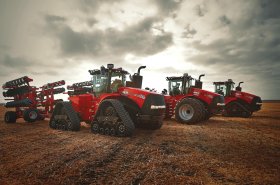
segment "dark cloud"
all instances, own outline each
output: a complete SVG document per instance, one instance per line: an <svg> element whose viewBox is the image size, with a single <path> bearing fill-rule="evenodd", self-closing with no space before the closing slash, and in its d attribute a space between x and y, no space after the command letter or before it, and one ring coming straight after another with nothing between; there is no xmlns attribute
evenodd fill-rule
<svg viewBox="0 0 280 185"><path fill-rule="evenodd" d="M194 36L197 32L194 28L192 28L190 24L186 24L188 25L184 28L184 32L182 33L182 37L185 38L189 39L187 38L193 38Z"/></svg>
<svg viewBox="0 0 280 185"><path fill-rule="evenodd" d="M157 3L159 10L162 15L168 15L172 13L179 8L182 1L183 0L155 0L156 4Z"/></svg>
<svg viewBox="0 0 280 185"><path fill-rule="evenodd" d="M70 62L64 61L60 63L56 63L52 61L41 60L39 61L20 56L13 56L9 54L6 54L1 57L0 55L0 76L4 76L17 74L20 76L29 74L32 75L44 75L49 76L58 75L61 68L65 69L70 68L73 66L73 62Z"/></svg>
<svg viewBox="0 0 280 185"><path fill-rule="evenodd" d="M33 64L33 63L23 58L19 57L12 57L8 55L6 55L2 60L1 64L6 67L15 68L15 69L18 68L27 68L31 65Z"/></svg>
<svg viewBox="0 0 280 185"><path fill-rule="evenodd" d="M47 22L52 23L56 23L57 22L58 23L66 21L66 18L61 16L53 15L46 15L45 18Z"/></svg>
<svg viewBox="0 0 280 185"><path fill-rule="evenodd" d="M254 38L241 41L237 41L237 38L234 38L219 40L207 45L195 41L192 46L201 52L190 59L195 65L207 66L209 70L216 70L216 73L220 76L226 76L230 78L242 80L249 82L248 86L257 93L263 96L271 98L280 98L277 92L280 88L276 86L280 79L280 75L279 71L280 67L280 48L279 41L272 40L260 37L261 38ZM257 84L261 85L265 89L270 89L270 91L266 92L260 89L260 86L256 85Z"/></svg>
<svg viewBox="0 0 280 185"><path fill-rule="evenodd" d="M25 2L1 1L0 12L0 69L1 83L8 80L24 75L32 75L36 81L56 80L60 78L71 81L75 79L72 74L80 75L84 69L92 65L92 69L109 62L121 67L125 66L128 70L135 71L137 67L135 63L145 63L146 57L165 51L170 46L181 49L182 41L186 43L186 50L197 50L197 52L187 52L194 57L187 56L187 62L191 62L197 68L190 70L178 69L175 64L171 67L153 69L152 75L160 75L172 73L180 75L184 72L197 75L207 67L207 77L205 81L211 82L210 79L221 80L229 78L246 81L250 90L260 92L268 98L279 98L280 86L275 85L280 81L279 71L280 65L280 21L279 0L238 1L231 2L223 1L198 1L160 0L145 1L140 9L135 13L133 8L129 11L125 9L134 5L133 1L115 0L72 0L66 3L47 1L43 3L39 1L29 0ZM126 18L131 12L137 14L133 24L117 18ZM125 56L129 53L135 56L135 62L124 63ZM144 9L152 9L155 17L147 17ZM115 27L109 29L112 20L116 21ZM188 8L187 12L180 7ZM188 39L180 39L181 36ZM114 15L120 16L115 19ZM45 15L43 20L41 14ZM165 30L170 29L171 33Z"/></svg>
<svg viewBox="0 0 280 185"><path fill-rule="evenodd" d="M112 5L114 3L120 3L124 1L122 0L80 0L79 3L79 5L82 11L86 13L92 13L98 10L99 7L103 4L108 4Z"/></svg>
<svg viewBox="0 0 280 185"><path fill-rule="evenodd" d="M49 30L54 33L59 41L61 50L64 55L69 56L99 56L108 54L109 55L122 55L127 53L131 53L137 55L149 55L157 53L167 48L173 43L172 34L165 32L159 35L154 35L152 31L153 25L161 20L155 17L150 17L152 18L147 18L140 22L135 25L126 28L125 30L121 31L111 28L109 28L104 31L96 29L91 32L85 31L81 32L77 32L72 29L67 25L63 23L54 27L51 21ZM50 23L48 18L46 23Z"/></svg>
<svg viewBox="0 0 280 185"><path fill-rule="evenodd" d="M200 40L188 41L188 45L198 51L197 54L190 58L188 56L188 61L191 61L194 65L207 66L209 72L214 71L216 72L215 77L220 78L226 78L218 80L225 80L228 78L245 81L248 89L267 98L278 99L280 98L278 92L280 88L276 85L280 79L280 34L280 13L279 9L280 5L280 1L266 0L262 0L249 4L247 10L239 13L242 15L238 20L233 18L230 13L219 15L217 17L218 22L222 27L214 25L214 33L221 33L225 26L227 26L227 35L219 38L219 37L209 42L204 42L204 40ZM190 26L187 26L184 31L184 34L187 38L192 37ZM195 9L195 15L202 16L199 4ZM269 91L263 91L263 89L269 89Z"/></svg>
<svg viewBox="0 0 280 185"><path fill-rule="evenodd" d="M219 16L219 21L224 25L229 25L231 22L229 18L225 15L224 15L220 17Z"/></svg>
<svg viewBox="0 0 280 185"><path fill-rule="evenodd" d="M92 18L88 18L87 20L87 24L90 28L91 27L97 23L99 22L94 18L90 17Z"/></svg>
<svg viewBox="0 0 280 185"><path fill-rule="evenodd" d="M103 33L100 31L96 31L91 33L85 32L77 32L73 31L70 27L66 26L62 29L58 31L57 36L59 40L60 44L60 47L63 53L64 54L69 56L82 55L98 55L103 49Z"/></svg>
<svg viewBox="0 0 280 185"><path fill-rule="evenodd" d="M205 5L196 5L194 8L195 14L201 17L203 17L206 13L207 11Z"/></svg>
<svg viewBox="0 0 280 185"><path fill-rule="evenodd" d="M278 0L261 0L260 3L261 9L262 7L262 11L261 15L263 19L279 19L280 17L280 13L279 9L280 5L280 1Z"/></svg>

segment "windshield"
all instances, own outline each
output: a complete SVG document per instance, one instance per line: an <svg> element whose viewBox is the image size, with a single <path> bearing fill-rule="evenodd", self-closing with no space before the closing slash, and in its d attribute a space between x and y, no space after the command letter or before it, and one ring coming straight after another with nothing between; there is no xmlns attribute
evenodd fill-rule
<svg viewBox="0 0 280 185"><path fill-rule="evenodd" d="M190 79L188 80L187 80L186 84L186 88L193 86L195 86L195 79Z"/></svg>
<svg viewBox="0 0 280 185"><path fill-rule="evenodd" d="M169 93L172 95L177 95L181 94L182 88L182 81L178 80L173 80L175 81L169 81Z"/></svg>
<svg viewBox="0 0 280 185"><path fill-rule="evenodd" d="M100 93L104 93L107 92L108 82L108 75L104 75L98 74L97 75L93 75L92 79L93 83L93 91L99 95ZM110 91L113 92L117 92L119 87L121 87L125 86L126 80L126 75L119 73L112 73L111 79L109 83L110 83Z"/></svg>
<svg viewBox="0 0 280 185"><path fill-rule="evenodd" d="M226 96L230 95L231 90L234 88L234 84L232 83L227 83L225 84L216 84L215 87L215 92L224 96Z"/></svg>
<svg viewBox="0 0 280 185"><path fill-rule="evenodd" d="M226 95L226 85L222 84L224 85L217 84L215 87L215 92L224 96Z"/></svg>
<svg viewBox="0 0 280 185"><path fill-rule="evenodd" d="M97 93L105 92L106 91L106 87L107 81L108 80L107 76L103 75L93 75L92 81L93 83L93 91Z"/></svg>

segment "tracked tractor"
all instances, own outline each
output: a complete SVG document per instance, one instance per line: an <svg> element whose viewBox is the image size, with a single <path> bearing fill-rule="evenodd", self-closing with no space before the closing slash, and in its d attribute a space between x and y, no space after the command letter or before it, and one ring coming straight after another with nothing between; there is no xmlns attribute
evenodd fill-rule
<svg viewBox="0 0 280 185"><path fill-rule="evenodd" d="M181 123L186 124L191 124L207 120L213 115L218 113L223 110L224 104L224 97L216 93L208 91L202 89L202 83L200 80L203 75L200 76L198 80L196 80L190 76L187 73L182 76L170 77L165 77L168 82L168 90L164 89L162 93L165 94L166 110L166 118L171 118L174 114L176 120Z"/></svg>
<svg viewBox="0 0 280 185"><path fill-rule="evenodd" d="M29 85L34 80L26 76L7 82L2 86L4 90L3 95L8 101L5 105L5 107L10 108L14 108L16 111L6 111L4 119L6 123L15 123L18 118L22 118L28 122L33 122L37 120L42 120L47 117L50 117L50 115L53 110L54 104L58 101L54 97L55 93L56 94L64 93L65 89L61 87L56 89L56 87L64 85L66 81L60 81L47 84L39 88Z"/></svg>
<svg viewBox="0 0 280 185"><path fill-rule="evenodd" d="M68 102L61 102L57 104L50 120L50 127L54 129L76 131L80 130L80 122L85 122L91 125L91 130L93 133L97 133L116 136L130 136L134 133L135 127L143 127L151 129L158 129L162 126L165 110L165 105L164 96L160 94L147 91L141 89L143 77L140 74L140 70L146 67L142 66L138 69L138 72L131 76L127 71L121 68L114 68L114 64L108 64L107 68L103 66L99 69L89 70L89 72L92 76L92 82L78 83L69 86L69 90L71 90Z"/></svg>
<svg viewBox="0 0 280 185"><path fill-rule="evenodd" d="M262 105L262 101L260 97L246 92L242 92L241 84L244 82L239 82L238 86L237 86L234 91L234 85L235 83L230 79L227 80L229 81L216 82L212 83L215 85L215 92L221 94L225 99L226 107L225 105L225 110L223 113L224 116L231 116L248 118L249 117L255 112L260 110Z"/></svg>

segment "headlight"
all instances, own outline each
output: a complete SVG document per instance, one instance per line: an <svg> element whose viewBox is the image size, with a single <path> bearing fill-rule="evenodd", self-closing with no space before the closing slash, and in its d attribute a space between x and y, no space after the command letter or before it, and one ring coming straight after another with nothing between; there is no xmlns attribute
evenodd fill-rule
<svg viewBox="0 0 280 185"><path fill-rule="evenodd" d="M165 109L167 107L165 105L155 106L157 105L151 105L151 109Z"/></svg>
<svg viewBox="0 0 280 185"><path fill-rule="evenodd" d="M225 106L225 103L217 103L217 106Z"/></svg>

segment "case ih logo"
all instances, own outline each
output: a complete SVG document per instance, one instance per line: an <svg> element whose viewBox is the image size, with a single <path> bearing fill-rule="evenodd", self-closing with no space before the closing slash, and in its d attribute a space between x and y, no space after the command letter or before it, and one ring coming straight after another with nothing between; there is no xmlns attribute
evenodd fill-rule
<svg viewBox="0 0 280 185"><path fill-rule="evenodd" d="M128 91L124 91L120 93L124 95L127 96L129 94Z"/></svg>
<svg viewBox="0 0 280 185"><path fill-rule="evenodd" d="M199 96L200 92L196 91L195 91L192 93L196 96Z"/></svg>
<svg viewBox="0 0 280 185"><path fill-rule="evenodd" d="M253 97L248 95L247 94L246 98L251 99L253 99Z"/></svg>
<svg viewBox="0 0 280 185"><path fill-rule="evenodd" d="M133 95L142 99L145 99L145 95L139 94L133 94Z"/></svg>
<svg viewBox="0 0 280 185"><path fill-rule="evenodd" d="M205 94L205 96L210 97L208 98L213 99L213 95L209 94Z"/></svg>
<svg viewBox="0 0 280 185"><path fill-rule="evenodd" d="M131 94L127 91L123 91L122 94L126 96L130 95L135 96L142 99L145 99L145 95L141 94Z"/></svg>
<svg viewBox="0 0 280 185"><path fill-rule="evenodd" d="M241 93L235 93L236 96L241 96Z"/></svg>

